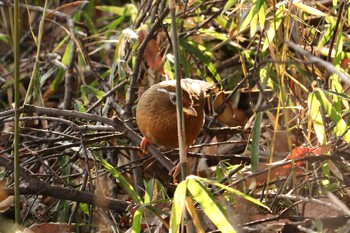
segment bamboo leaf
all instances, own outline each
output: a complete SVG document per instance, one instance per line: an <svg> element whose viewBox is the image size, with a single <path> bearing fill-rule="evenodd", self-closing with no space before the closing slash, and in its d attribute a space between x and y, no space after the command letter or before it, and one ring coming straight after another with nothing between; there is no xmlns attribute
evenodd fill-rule
<svg viewBox="0 0 350 233"><path fill-rule="evenodd" d="M258 170L259 164L259 145L261 134L261 130L262 118L263 114L264 113L260 112L256 114L256 117L253 128L252 141L251 158L251 162L252 172L254 172Z"/></svg>
<svg viewBox="0 0 350 233"><path fill-rule="evenodd" d="M310 93L310 94L308 97L308 99L309 115L315 131L318 141L321 145L325 144L326 143L326 139L325 128L320 109L321 106L314 93Z"/></svg>
<svg viewBox="0 0 350 233"><path fill-rule="evenodd" d="M279 28L281 24L285 10L285 6L283 5L281 5L277 10L275 14L275 18L273 22L270 22L270 23L266 31L267 36L266 37L266 41L265 41L263 46L262 51L264 51L268 48L270 43L272 43L273 40L275 36L276 32Z"/></svg>
<svg viewBox="0 0 350 233"><path fill-rule="evenodd" d="M227 218L225 211L220 206L217 202L214 196L197 180L192 176L191 176L187 178L188 186L187 188L193 197L194 201L195 200L199 203L205 213L214 224L218 227L219 231L224 232L236 232L234 228L230 223Z"/></svg>
<svg viewBox="0 0 350 233"><path fill-rule="evenodd" d="M132 233L137 233L141 232L142 215L142 211L141 210L142 207L139 207L134 213L132 225Z"/></svg>
<svg viewBox="0 0 350 233"><path fill-rule="evenodd" d="M199 177L195 177L195 179L209 184L214 185L227 191L233 194L241 197L246 199L247 200L251 202L268 210L270 210L269 207L268 207L259 201L250 196L243 193L237 190L222 184L218 182L214 181L204 178Z"/></svg>
<svg viewBox="0 0 350 233"><path fill-rule="evenodd" d="M131 184L126 180L122 174L118 171L109 163L105 160L101 158L101 157L97 155L96 157L101 163L112 175L124 189L129 195L136 203L141 204L142 202L141 198L138 195Z"/></svg>
<svg viewBox="0 0 350 233"><path fill-rule="evenodd" d="M319 50L324 47L325 44L329 41L332 36L333 35L336 21L333 19L329 17L325 19L327 20L325 21L329 24L325 25L325 27L326 29L317 46L318 51Z"/></svg>
<svg viewBox="0 0 350 233"><path fill-rule="evenodd" d="M126 4L122 7L112 6L96 6L96 10L97 9L101 11L110 13L115 14L121 16L131 16L136 15L138 11L136 6L132 4Z"/></svg>
<svg viewBox="0 0 350 233"><path fill-rule="evenodd" d="M235 4L237 0L228 0L224 7L222 14L230 8Z"/></svg>
<svg viewBox="0 0 350 233"><path fill-rule="evenodd" d="M173 204L172 204L170 220L170 233L175 233L179 232L181 221L183 217L183 213L185 205L186 194L187 190L187 181L182 181L177 187L174 194Z"/></svg>
<svg viewBox="0 0 350 233"><path fill-rule="evenodd" d="M316 89L315 94L318 100L335 125L334 129L333 130L337 136L339 136L343 135L344 140L348 143L350 143L350 132L346 131L348 127L346 123L342 118L341 114L338 112L336 110L328 99L323 91L319 89Z"/></svg>
<svg viewBox="0 0 350 233"><path fill-rule="evenodd" d="M310 6L304 4L300 2L293 2L293 5L303 11L311 15L319 16L324 17L328 15L323 12L317 9Z"/></svg>
<svg viewBox="0 0 350 233"><path fill-rule="evenodd" d="M190 214L195 226L198 233L203 233L205 232L202 227L201 224L197 211L197 210L194 203L190 197L186 197L186 207L189 213Z"/></svg>

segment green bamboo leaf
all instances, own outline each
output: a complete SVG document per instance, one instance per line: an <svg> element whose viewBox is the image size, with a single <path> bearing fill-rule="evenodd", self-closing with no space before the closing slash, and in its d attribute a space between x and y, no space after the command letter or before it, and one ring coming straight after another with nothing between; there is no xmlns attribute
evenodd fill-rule
<svg viewBox="0 0 350 233"><path fill-rule="evenodd" d="M225 29L229 30L230 26L232 22L232 21L227 15L223 15L221 14L214 18L214 22L213 23L217 24L219 27L225 30Z"/></svg>
<svg viewBox="0 0 350 233"><path fill-rule="evenodd" d="M317 46L317 49L320 50L324 47L324 46L330 39L333 35L336 22L336 20L330 17L326 17L327 26L326 24L324 27L325 28L327 28L320 40ZM328 52L328 49L327 50Z"/></svg>
<svg viewBox="0 0 350 233"><path fill-rule="evenodd" d="M242 31L246 29L252 20L253 16L253 10L254 9L250 10L248 14L239 27L239 31Z"/></svg>
<svg viewBox="0 0 350 233"><path fill-rule="evenodd" d="M210 51L209 51L202 45L198 43L193 42L180 39L178 44L193 56L198 58L202 63L206 64L210 63L213 56ZM207 53L204 51L208 51Z"/></svg>
<svg viewBox="0 0 350 233"><path fill-rule="evenodd" d="M333 65L338 66L342 65L341 64L341 61L343 54L342 55L343 49L343 35L341 34L340 33L338 37L337 35L337 43L335 45L335 55L333 63ZM342 24L340 24L338 29L341 33L342 31Z"/></svg>
<svg viewBox="0 0 350 233"><path fill-rule="evenodd" d="M69 63L70 56L71 52L71 43L68 43L63 56L62 58L62 62L64 65L68 65Z"/></svg>
<svg viewBox="0 0 350 233"><path fill-rule="evenodd" d="M338 75L334 74L333 73L330 77L331 85L330 87L331 91L336 92L334 93L339 93L343 92L343 88L340 82L340 79ZM341 112L342 108L342 103L341 99L342 100L338 95L334 95L333 98L333 107L337 112ZM348 105L348 101L343 101L345 104L346 107Z"/></svg>
<svg viewBox="0 0 350 233"><path fill-rule="evenodd" d="M92 85L82 85L81 88L82 92L85 92L87 94L91 94L95 96L96 98L101 99L105 94L105 92L100 90L96 88L91 86Z"/></svg>
<svg viewBox="0 0 350 233"><path fill-rule="evenodd" d="M259 25L261 29L264 29L264 27L266 19L266 1L263 1L259 11L258 13L259 21Z"/></svg>
<svg viewBox="0 0 350 233"><path fill-rule="evenodd" d="M85 203L79 203L79 208L84 214L89 215L90 215L90 212L89 205Z"/></svg>
<svg viewBox="0 0 350 233"><path fill-rule="evenodd" d="M346 24L350 25L350 7L347 7L347 17L348 21L347 19L348 23ZM349 1L348 2L349 4Z"/></svg>
<svg viewBox="0 0 350 233"><path fill-rule="evenodd" d="M237 190L227 186L215 181L210 180L205 178L193 176L188 176L191 177L193 178L191 179L195 179L199 181L204 182L209 184L214 185L231 193L240 197L244 198L249 201L268 210L270 210L269 207L268 207L259 201L250 196L243 193Z"/></svg>
<svg viewBox="0 0 350 233"><path fill-rule="evenodd" d="M144 203L146 204L151 202L152 200L153 190L155 181L153 180L155 179L151 179L149 182L145 181L143 182L144 184L145 190L144 199Z"/></svg>
<svg viewBox="0 0 350 233"><path fill-rule="evenodd" d="M258 26L258 11L257 13L253 13L251 18L250 25L250 37L253 37L257 30Z"/></svg>
<svg viewBox="0 0 350 233"><path fill-rule="evenodd" d="M121 16L132 16L137 15L138 10L136 6L132 4L126 4L122 7L112 6L96 6L96 9L100 10L104 12L115 14Z"/></svg>
<svg viewBox="0 0 350 233"><path fill-rule="evenodd" d="M293 5L298 8L302 11L303 11L311 15L313 15L323 17L327 16L328 15L323 12L317 9L310 6L304 4L300 2L293 2Z"/></svg>
<svg viewBox="0 0 350 233"><path fill-rule="evenodd" d="M345 94L343 94L343 89L340 82L339 77L339 76L332 74L330 78L331 79L333 79L333 75L335 79L336 77L338 81L337 84L337 86L334 91L330 90L323 90L324 93L327 93L335 97L332 98L337 98L341 99L341 103L343 104L345 109L349 109L349 105L350 97ZM340 108L338 112L339 112L343 109Z"/></svg>
<svg viewBox="0 0 350 233"><path fill-rule="evenodd" d="M318 141L321 145L325 144L327 142L326 139L325 128L320 109L321 106L314 93L310 93L308 97L309 116L313 125Z"/></svg>
<svg viewBox="0 0 350 233"><path fill-rule="evenodd" d="M164 71L167 76L171 80L175 79L174 78L174 72L173 68L174 62L173 55L171 54L167 54L166 57L164 64ZM189 75L187 70L185 69L184 68L184 72L187 77ZM184 61L182 56L181 59L181 64L185 64L182 62Z"/></svg>
<svg viewBox="0 0 350 233"><path fill-rule="evenodd" d="M86 111L85 107L81 101L77 100L75 100L74 106L74 110L80 112L86 112Z"/></svg>
<svg viewBox="0 0 350 233"><path fill-rule="evenodd" d="M252 172L254 172L258 170L259 164L259 145L261 134L261 126L263 113L262 112L258 112L260 113L257 113L253 128L252 139L251 158L251 162Z"/></svg>
<svg viewBox="0 0 350 233"><path fill-rule="evenodd" d="M261 9L266 1L264 0L254 0L253 3L252 9L251 9L246 17L243 21L239 28L239 31L243 31L244 30L250 25L250 36L253 36L255 33L257 29L259 17L259 13Z"/></svg>
<svg viewBox="0 0 350 233"><path fill-rule="evenodd" d="M185 202L187 190L187 180L185 180L180 183L177 187L174 193L174 197L172 206L171 210L170 223L170 233L175 233L179 232L180 225L183 217L184 208L185 206Z"/></svg>
<svg viewBox="0 0 350 233"><path fill-rule="evenodd" d="M141 232L142 217L142 213L141 208L143 207L139 207L134 213L132 225L131 231L132 229L132 233L137 233Z"/></svg>
<svg viewBox="0 0 350 233"><path fill-rule="evenodd" d="M205 29L206 28L201 28L197 31L201 34L203 34L207 36L212 37L215 39L217 39L223 41L228 40L228 39L227 35L226 35L222 33L217 32L215 29L211 28Z"/></svg>
<svg viewBox="0 0 350 233"><path fill-rule="evenodd" d="M228 220L225 211L220 206L217 202L214 196L193 176L189 176L187 179L188 184L187 187L189 191L193 197L193 199L199 203L205 213L209 218L218 228L220 232L236 232L235 230Z"/></svg>
<svg viewBox="0 0 350 233"><path fill-rule="evenodd" d="M345 94L342 93L329 90L322 90L323 92L331 95L338 96L340 98L342 98L347 101L350 101L350 97Z"/></svg>
<svg viewBox="0 0 350 233"><path fill-rule="evenodd" d="M324 92L320 89L315 89L315 94L318 100L335 125L334 129L333 130L336 135L339 136L343 135L344 140L348 143L350 143L350 133L348 130L346 133L347 127L348 127L346 123L342 118L341 114L338 112L336 110L328 99Z"/></svg>
<svg viewBox="0 0 350 233"><path fill-rule="evenodd" d="M124 189L133 200L138 204L142 204L142 200L141 199L136 192L131 184L126 180L122 174L118 171L109 163L98 155L95 155L97 159L112 175L117 181Z"/></svg>
<svg viewBox="0 0 350 233"><path fill-rule="evenodd" d="M202 44L191 41L181 40L180 38L179 43L182 48L183 48L193 56L195 57L204 64L205 64L208 69L218 82L221 82L221 78L218 72L217 72L215 64L212 62L215 58L213 54L208 48L203 45Z"/></svg>
<svg viewBox="0 0 350 233"><path fill-rule="evenodd" d="M222 14L226 12L224 11L226 11L230 8L235 4L237 0L228 0L224 7Z"/></svg>
<svg viewBox="0 0 350 233"><path fill-rule="evenodd" d="M0 41L2 41L6 43L10 42L9 41L8 36L6 34L2 33L0 33Z"/></svg>
<svg viewBox="0 0 350 233"><path fill-rule="evenodd" d="M280 5L282 6L279 6L275 14L275 17L273 22L271 22L266 30L266 35L267 33L266 40L265 42L264 40L264 44L262 50L263 51L265 51L273 41L274 38L277 30L278 30L281 24L285 10L285 5Z"/></svg>

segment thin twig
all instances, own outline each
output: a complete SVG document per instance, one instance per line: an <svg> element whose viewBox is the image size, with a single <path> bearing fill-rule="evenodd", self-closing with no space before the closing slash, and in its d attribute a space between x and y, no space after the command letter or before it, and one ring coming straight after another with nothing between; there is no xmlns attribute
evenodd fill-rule
<svg viewBox="0 0 350 233"><path fill-rule="evenodd" d="M338 70L334 67L334 65L329 62L325 61L320 58L314 56L309 53L305 50L298 46L298 45L291 41L288 41L288 46L293 49L297 52L308 58L311 63L316 63L320 65L325 68L328 72L338 75L341 80L348 85L350 85L350 76L345 73Z"/></svg>

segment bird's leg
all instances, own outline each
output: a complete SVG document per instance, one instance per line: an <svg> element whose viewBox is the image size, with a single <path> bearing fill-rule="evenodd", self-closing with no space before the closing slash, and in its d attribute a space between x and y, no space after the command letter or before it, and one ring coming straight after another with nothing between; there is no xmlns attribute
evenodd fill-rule
<svg viewBox="0 0 350 233"><path fill-rule="evenodd" d="M141 143L140 142L140 147L142 151L142 152L146 153L147 151L146 147L147 147L148 144L152 144L151 143L146 137L143 137Z"/></svg>
<svg viewBox="0 0 350 233"><path fill-rule="evenodd" d="M176 178L181 172L181 163L179 163L169 172L170 173L168 174L173 176L173 182L174 184L178 183ZM189 152L190 146L191 145L187 145L185 148L186 154Z"/></svg>
<svg viewBox="0 0 350 233"><path fill-rule="evenodd" d="M177 178L177 176L180 174L181 170L181 166L179 162L170 172L169 170L169 175L172 175L173 179L173 183L176 184L178 183Z"/></svg>

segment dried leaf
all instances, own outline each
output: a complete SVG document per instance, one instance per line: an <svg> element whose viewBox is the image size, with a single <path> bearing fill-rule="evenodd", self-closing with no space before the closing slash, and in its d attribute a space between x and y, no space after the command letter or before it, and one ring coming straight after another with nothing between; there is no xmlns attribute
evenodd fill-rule
<svg viewBox="0 0 350 233"><path fill-rule="evenodd" d="M244 112L238 109L233 108L232 104L230 103L225 103L225 107L224 111L220 114L216 113L218 119L223 123L231 127L239 126L243 126L247 123L248 119L248 118ZM225 95L223 91L220 91L216 96L212 103L214 111L218 108L224 103L225 99Z"/></svg>
<svg viewBox="0 0 350 233"><path fill-rule="evenodd" d="M30 227L25 229L23 232L24 233L39 233L58 232L67 233L71 232L75 232L75 226L63 223L44 223L42 224L34 224Z"/></svg>
<svg viewBox="0 0 350 233"><path fill-rule="evenodd" d="M157 42L155 39L151 39L148 43L145 49L143 57L147 63L150 69L151 69L159 74L163 74L164 72L162 65L162 58L159 54L160 50ZM140 45L143 42L146 37L148 33L148 29L143 29L138 33L139 41Z"/></svg>

